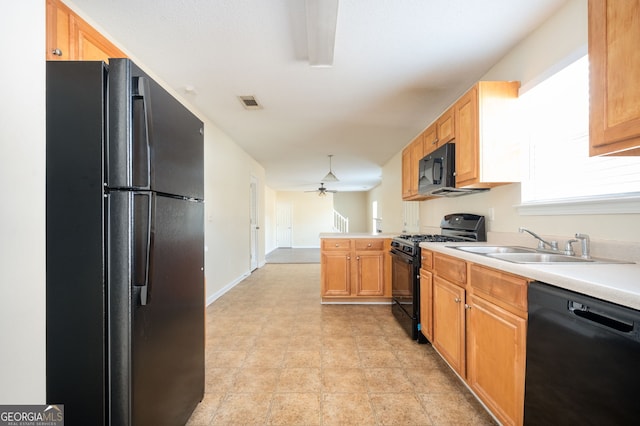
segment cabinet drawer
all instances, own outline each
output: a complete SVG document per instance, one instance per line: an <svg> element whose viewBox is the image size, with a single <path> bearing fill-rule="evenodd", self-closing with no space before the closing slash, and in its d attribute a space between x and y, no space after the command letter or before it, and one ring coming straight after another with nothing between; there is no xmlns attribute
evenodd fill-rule
<svg viewBox="0 0 640 426"><path fill-rule="evenodd" d="M498 302L502 302L507 305L526 312L527 310L527 279L496 270L473 264L470 268L470 282L473 290L490 296Z"/></svg>
<svg viewBox="0 0 640 426"><path fill-rule="evenodd" d="M384 239L355 239L355 250L375 250L379 251L384 249Z"/></svg>
<svg viewBox="0 0 640 426"><path fill-rule="evenodd" d="M336 250L343 251L351 249L351 240L342 238L343 239L322 239L322 250Z"/></svg>
<svg viewBox="0 0 640 426"><path fill-rule="evenodd" d="M433 263L436 274L448 280L453 283L463 286L465 286L467 281L466 261L438 253L435 253L433 259Z"/></svg>
<svg viewBox="0 0 640 426"><path fill-rule="evenodd" d="M433 268L433 252L430 251L425 249L421 249L421 268L427 270L432 270Z"/></svg>

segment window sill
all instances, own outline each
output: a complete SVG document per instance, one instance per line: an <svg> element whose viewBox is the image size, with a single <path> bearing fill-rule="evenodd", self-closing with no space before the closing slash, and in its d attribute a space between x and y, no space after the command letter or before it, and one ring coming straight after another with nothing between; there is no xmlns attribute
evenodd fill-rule
<svg viewBox="0 0 640 426"><path fill-rule="evenodd" d="M558 200L552 201L526 202L515 206L520 215L575 215L598 214L635 214L640 213L640 193L630 193L617 196L590 197Z"/></svg>

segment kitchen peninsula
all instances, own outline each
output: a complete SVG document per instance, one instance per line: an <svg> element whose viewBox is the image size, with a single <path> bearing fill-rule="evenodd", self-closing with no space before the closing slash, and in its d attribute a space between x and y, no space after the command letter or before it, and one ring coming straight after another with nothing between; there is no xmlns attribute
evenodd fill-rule
<svg viewBox="0 0 640 426"><path fill-rule="evenodd" d="M398 234L344 233L322 233L320 237L321 241L321 295L323 303L390 303L391 297L391 270L389 250L391 238Z"/></svg>

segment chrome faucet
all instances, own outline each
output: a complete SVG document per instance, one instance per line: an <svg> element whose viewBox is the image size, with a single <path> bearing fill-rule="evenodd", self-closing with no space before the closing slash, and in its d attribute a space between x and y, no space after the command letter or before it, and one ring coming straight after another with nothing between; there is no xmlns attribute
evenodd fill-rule
<svg viewBox="0 0 640 426"><path fill-rule="evenodd" d="M590 251L590 239L588 235L587 234L576 233L575 238L581 241L581 251L582 249L581 257L586 259L590 259L591 258Z"/></svg>
<svg viewBox="0 0 640 426"><path fill-rule="evenodd" d="M538 245L538 249L540 250L544 250L545 246L549 246L550 250L557 251L558 249L558 245L557 241L551 241L549 242L545 240L533 232L523 227L521 227L517 230L521 233L526 232L533 236L535 238L539 240Z"/></svg>
<svg viewBox="0 0 640 426"><path fill-rule="evenodd" d="M573 248L572 243L580 241L577 239L571 239L566 242L565 249L563 253L566 255L573 256L575 256L575 252Z"/></svg>

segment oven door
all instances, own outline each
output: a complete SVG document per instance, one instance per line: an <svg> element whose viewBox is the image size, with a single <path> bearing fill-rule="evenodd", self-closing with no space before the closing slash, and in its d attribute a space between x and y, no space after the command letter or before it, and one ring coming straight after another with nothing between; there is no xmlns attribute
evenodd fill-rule
<svg viewBox="0 0 640 426"><path fill-rule="evenodd" d="M414 316L414 297L416 274L416 268L412 257L398 250L392 249L390 251L392 262L392 297L409 315Z"/></svg>

